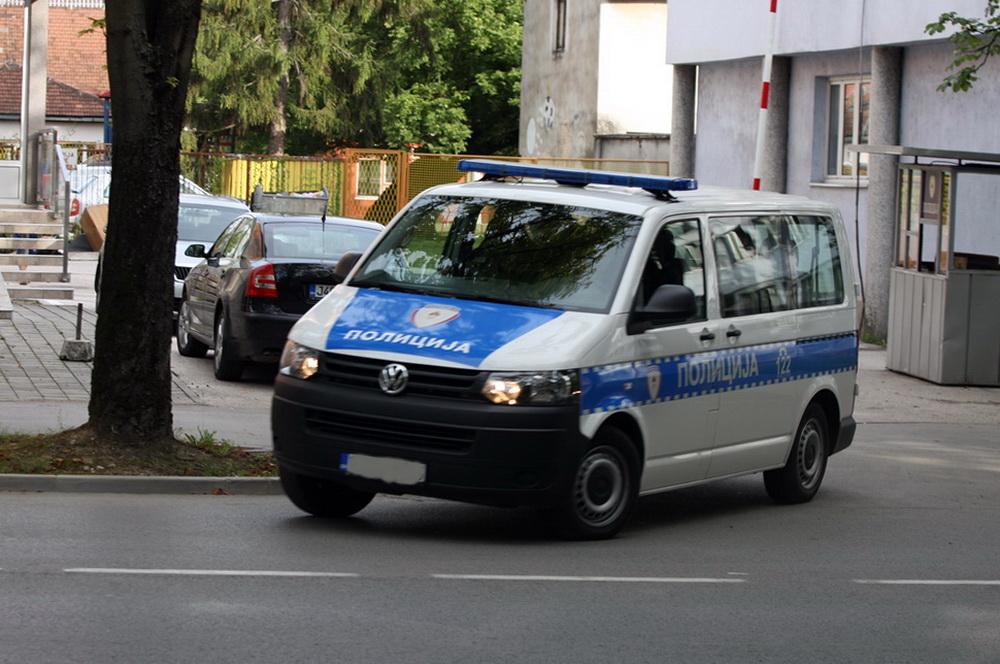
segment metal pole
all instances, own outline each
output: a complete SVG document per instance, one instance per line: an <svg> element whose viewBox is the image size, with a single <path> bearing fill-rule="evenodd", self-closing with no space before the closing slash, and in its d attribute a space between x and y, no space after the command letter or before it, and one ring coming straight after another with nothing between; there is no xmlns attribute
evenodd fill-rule
<svg viewBox="0 0 1000 664"><path fill-rule="evenodd" d="M76 327L76 335L75 337L78 342L81 338L82 334L82 324L83 306L82 302L78 304L77 308Z"/></svg>
<svg viewBox="0 0 1000 664"><path fill-rule="evenodd" d="M69 220L70 210L71 188L70 184L67 180L64 184L64 197L62 209L63 225L63 249L62 264L63 270L60 281L67 284L70 280L68 269L69 237Z"/></svg>
<svg viewBox="0 0 1000 664"><path fill-rule="evenodd" d="M20 161L21 181L20 196L21 202L25 204L30 203L27 199L29 190L28 181L28 125L30 82L31 23L32 9L32 0L24 0L23 25L22 83L21 90L20 133Z"/></svg>
<svg viewBox="0 0 1000 664"><path fill-rule="evenodd" d="M773 54L775 46L777 9L778 0L770 0L769 35L763 63L762 86L755 155L753 169L752 189L761 190L761 175L763 166L767 111L769 102Z"/></svg>

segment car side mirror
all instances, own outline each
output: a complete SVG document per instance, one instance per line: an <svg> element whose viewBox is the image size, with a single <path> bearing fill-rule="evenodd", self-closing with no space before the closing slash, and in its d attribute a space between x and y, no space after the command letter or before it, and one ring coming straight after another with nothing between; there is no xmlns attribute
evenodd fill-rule
<svg viewBox="0 0 1000 664"><path fill-rule="evenodd" d="M697 311L697 305L694 293L691 289L685 286L673 284L665 284L658 287L645 305L636 308L632 313L629 319L627 333L632 334L638 334L657 325L682 322L691 318Z"/></svg>
<svg viewBox="0 0 1000 664"><path fill-rule="evenodd" d="M186 249L184 253L187 256L195 258L204 258L206 254L206 249L205 245L201 244L193 244Z"/></svg>
<svg viewBox="0 0 1000 664"><path fill-rule="evenodd" d="M361 256L360 252L345 252L338 261L334 269L334 276L338 283L342 283L357 263Z"/></svg>

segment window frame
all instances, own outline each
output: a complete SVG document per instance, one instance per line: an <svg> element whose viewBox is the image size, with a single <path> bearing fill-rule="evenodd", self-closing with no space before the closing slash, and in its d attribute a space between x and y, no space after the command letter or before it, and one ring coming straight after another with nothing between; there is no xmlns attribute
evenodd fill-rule
<svg viewBox="0 0 1000 664"><path fill-rule="evenodd" d="M552 52L555 57L559 57L566 52L567 48L568 4L568 0L554 0L553 9L553 41Z"/></svg>
<svg viewBox="0 0 1000 664"><path fill-rule="evenodd" d="M871 112L871 76L867 74L860 76L839 76L829 78L826 86L827 92L824 128L823 175L824 181L835 183L854 182L857 178L856 173L862 163L865 169L859 178L866 183L868 178L868 165L867 156L863 157L861 153L854 153L851 157L851 166L856 172L844 175L843 170L846 155L845 148L848 143L844 139L844 122L846 107L846 90L848 85L855 85L854 104L854 115L851 134L856 144L868 144L868 141L861 142L863 93L866 87L869 92L868 114L870 124ZM834 119L831 114L836 89L837 99L837 111L836 146L831 141L832 123ZM832 149L836 150L837 173L830 173L830 162Z"/></svg>
<svg viewBox="0 0 1000 664"><path fill-rule="evenodd" d="M376 156L371 157L364 157L358 158L356 163L355 186L355 200L365 200L376 201L394 181L387 177L387 167L388 159ZM378 193L374 195L361 193L361 166L363 162L375 162L379 164L378 173Z"/></svg>

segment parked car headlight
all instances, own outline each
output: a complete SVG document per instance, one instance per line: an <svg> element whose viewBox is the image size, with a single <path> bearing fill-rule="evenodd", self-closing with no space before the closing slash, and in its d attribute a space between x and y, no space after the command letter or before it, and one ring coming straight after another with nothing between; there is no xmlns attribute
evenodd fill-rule
<svg viewBox="0 0 1000 664"><path fill-rule="evenodd" d="M279 373L301 379L307 379L316 374L319 368L319 351L301 345L289 340L285 345L279 363Z"/></svg>
<svg viewBox="0 0 1000 664"><path fill-rule="evenodd" d="M557 405L566 403L579 395L579 387L578 372L573 371L515 372L498 372L489 374L481 391L485 398L495 404L518 405Z"/></svg>

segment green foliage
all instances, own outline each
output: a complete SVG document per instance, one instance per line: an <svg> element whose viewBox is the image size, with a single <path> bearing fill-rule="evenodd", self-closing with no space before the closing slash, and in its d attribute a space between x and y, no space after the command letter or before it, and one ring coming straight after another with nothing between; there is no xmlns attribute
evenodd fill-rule
<svg viewBox="0 0 1000 664"><path fill-rule="evenodd" d="M391 96L385 100L385 135L388 144L400 147L420 143L422 151L442 153L456 153L464 151L471 133L463 104L468 101L468 95L457 91L444 83L417 83L409 88Z"/></svg>
<svg viewBox="0 0 1000 664"><path fill-rule="evenodd" d="M925 33L932 35L942 33L951 26L958 30L949 38L954 45L954 57L949 66L950 72L938 89L942 91L950 89L956 93L970 90L978 79L978 73L991 56L1000 54L1000 0L987 0L984 19L961 17L955 12L946 12L940 15L938 20L926 26Z"/></svg>
<svg viewBox="0 0 1000 664"><path fill-rule="evenodd" d="M517 143L522 21L522 2L504 0L289 0L289 27L283 43L277 4L267 0L205 0L189 101L190 121L203 148L214 136L235 133L241 136L241 150L262 149L267 143L267 127L281 119L276 100L282 75L287 75L289 86L286 110L288 152L313 153L331 146L364 146L402 148L409 143L421 143L421 149L440 152L470 150L487 154L512 151Z"/></svg>

